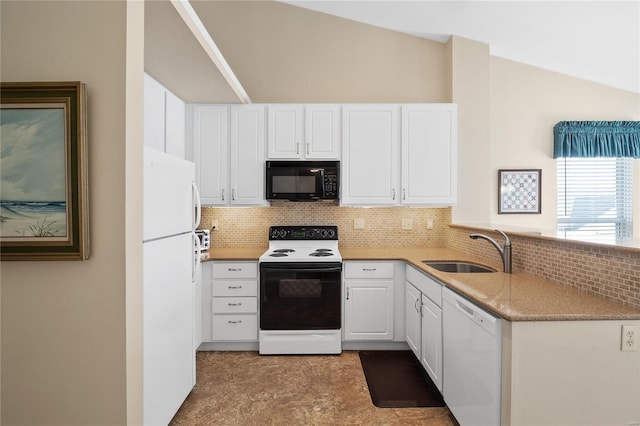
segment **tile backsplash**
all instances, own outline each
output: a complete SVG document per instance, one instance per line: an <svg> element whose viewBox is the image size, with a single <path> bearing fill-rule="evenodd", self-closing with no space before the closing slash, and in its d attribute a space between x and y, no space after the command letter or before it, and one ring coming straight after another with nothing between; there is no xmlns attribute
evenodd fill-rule
<svg viewBox="0 0 640 426"><path fill-rule="evenodd" d="M341 247L440 247L444 245L445 229L450 220L450 208L425 208L391 207L369 208L343 207L331 202L293 202L281 201L272 203L270 207L224 208L203 208L201 228L209 228L213 220L218 220L218 230L211 232L212 248L219 247L231 248L238 247L268 247L268 226L277 225L337 225ZM363 219L364 229L354 229L354 219ZM403 220L410 220L412 229L402 230ZM433 229L427 229L428 220L433 220Z"/></svg>

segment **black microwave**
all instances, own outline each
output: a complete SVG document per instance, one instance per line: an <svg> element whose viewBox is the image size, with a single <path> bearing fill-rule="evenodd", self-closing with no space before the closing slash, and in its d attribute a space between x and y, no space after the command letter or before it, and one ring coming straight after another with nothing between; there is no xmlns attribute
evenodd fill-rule
<svg viewBox="0 0 640 426"><path fill-rule="evenodd" d="M340 161L266 161L266 200L275 200L306 201L327 200L335 200L339 199Z"/></svg>

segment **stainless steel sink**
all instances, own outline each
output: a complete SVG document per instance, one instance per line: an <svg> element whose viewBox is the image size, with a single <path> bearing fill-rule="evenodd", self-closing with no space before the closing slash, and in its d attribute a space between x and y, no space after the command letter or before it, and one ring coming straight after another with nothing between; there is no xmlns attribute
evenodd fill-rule
<svg viewBox="0 0 640 426"><path fill-rule="evenodd" d="M485 273L498 272L493 268L469 262L459 261L421 261L426 265L443 272L460 273Z"/></svg>

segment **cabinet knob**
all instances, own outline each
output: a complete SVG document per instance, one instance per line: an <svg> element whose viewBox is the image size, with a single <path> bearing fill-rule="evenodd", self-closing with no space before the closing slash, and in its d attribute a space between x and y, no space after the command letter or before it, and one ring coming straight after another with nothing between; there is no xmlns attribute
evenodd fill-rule
<svg viewBox="0 0 640 426"><path fill-rule="evenodd" d="M242 268L228 268L228 271L233 272L238 272L242 271Z"/></svg>
<svg viewBox="0 0 640 426"><path fill-rule="evenodd" d="M346 290L346 300L349 300L349 287L347 287Z"/></svg>
<svg viewBox="0 0 640 426"><path fill-rule="evenodd" d="M395 188L393 189L392 190L392 199L395 200L396 198L396 192Z"/></svg>
<svg viewBox="0 0 640 426"><path fill-rule="evenodd" d="M376 268L363 268L363 271L366 272L372 272L376 271Z"/></svg>
<svg viewBox="0 0 640 426"><path fill-rule="evenodd" d="M221 192L221 200L224 201L225 201L225 189L223 188Z"/></svg>
<svg viewBox="0 0 640 426"><path fill-rule="evenodd" d="M301 144L297 143L296 144L296 153L298 156L300 152L299 149L299 145Z"/></svg>
<svg viewBox="0 0 640 426"><path fill-rule="evenodd" d="M407 189L403 188L403 192L402 196L403 198L401 199L406 200L406 190Z"/></svg>
<svg viewBox="0 0 640 426"><path fill-rule="evenodd" d="M233 286L229 285L228 288L229 289L242 289L242 286Z"/></svg>
<svg viewBox="0 0 640 426"><path fill-rule="evenodd" d="M232 320L228 320L228 324L238 324L242 323L242 320L238 320L234 321Z"/></svg>

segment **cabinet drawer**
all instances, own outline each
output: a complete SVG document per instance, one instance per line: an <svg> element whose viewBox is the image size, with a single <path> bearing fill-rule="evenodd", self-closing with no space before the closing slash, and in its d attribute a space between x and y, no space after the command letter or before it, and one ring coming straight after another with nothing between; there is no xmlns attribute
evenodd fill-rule
<svg viewBox="0 0 640 426"><path fill-rule="evenodd" d="M214 297L212 300L212 312L215 314L226 313L224 314L239 313L257 313L257 297Z"/></svg>
<svg viewBox="0 0 640 426"><path fill-rule="evenodd" d="M222 314L220 315L213 315L212 320L212 341L257 341L258 337L257 314L231 315Z"/></svg>
<svg viewBox="0 0 640 426"><path fill-rule="evenodd" d="M243 296L257 296L257 280L216 280L213 281L212 290L212 297Z"/></svg>
<svg viewBox="0 0 640 426"><path fill-rule="evenodd" d="M344 262L344 272L345 278L394 278L394 266L393 262Z"/></svg>
<svg viewBox="0 0 640 426"><path fill-rule="evenodd" d="M422 293L432 300L437 306L442 307L442 286L443 285L411 266L407 265L406 268L406 280L412 284Z"/></svg>
<svg viewBox="0 0 640 426"><path fill-rule="evenodd" d="M214 262L212 273L213 278L257 278L258 274L257 266L257 262Z"/></svg>

